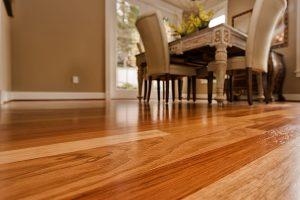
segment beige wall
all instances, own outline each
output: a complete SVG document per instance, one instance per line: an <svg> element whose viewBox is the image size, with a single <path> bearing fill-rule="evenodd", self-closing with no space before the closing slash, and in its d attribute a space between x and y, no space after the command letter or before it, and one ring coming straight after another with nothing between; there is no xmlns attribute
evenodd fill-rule
<svg viewBox="0 0 300 200"><path fill-rule="evenodd" d="M10 56L11 52L10 43L10 20L8 16L4 7L3 1L0 1L0 91L9 91L10 89L11 83L10 79L11 77L11 60Z"/></svg>
<svg viewBox="0 0 300 200"><path fill-rule="evenodd" d="M13 67L12 74L12 87L14 91L35 91L86 92L105 92L105 33L104 29L105 23L105 11L104 0L16 0L14 3L14 12L15 16L12 21L12 63ZM76 85L72 84L72 76L77 74L80 78L80 84Z"/></svg>
<svg viewBox="0 0 300 200"><path fill-rule="evenodd" d="M287 67L287 71L286 80L284 88L284 93L287 94L293 94L300 93L300 78L296 78L295 73L294 73L296 69L296 9L296 0L289 0L289 43L288 47L279 49L277 51L282 53L284 54ZM229 0L228 11L228 20L230 24L231 22L231 18L235 15L247 10L252 9L255 1L256 0Z"/></svg>
<svg viewBox="0 0 300 200"><path fill-rule="evenodd" d="M105 61L105 36L104 25L105 23L104 0L25 0L27 1L17 0L14 4L15 17L12 21L12 54L13 60L12 89L15 91L68 91L91 92L105 92L105 69L104 65ZM278 50L285 54L288 69L284 93L300 93L300 78L296 78L294 73L296 62L295 47L296 25L295 6L296 0L290 0L289 15L290 26L289 37L289 47ZM230 24L232 16L252 8L255 0L228 0L228 20ZM81 81L79 85L74 85L71 80L72 75L78 75ZM206 86L199 87L199 93L206 93Z"/></svg>
<svg viewBox="0 0 300 200"><path fill-rule="evenodd" d="M295 73L296 69L296 23L297 19L296 10L296 1L298 0L289 0L289 42L288 47L280 49L278 49L278 52L282 53L285 55L285 59L287 67L287 71L286 80L284 87L284 93L287 94L293 94L300 93L300 78L297 78Z"/></svg>

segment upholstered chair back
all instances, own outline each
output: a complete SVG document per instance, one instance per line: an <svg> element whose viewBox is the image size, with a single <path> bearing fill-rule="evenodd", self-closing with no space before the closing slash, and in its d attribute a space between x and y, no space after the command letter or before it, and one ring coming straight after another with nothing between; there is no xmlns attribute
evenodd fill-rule
<svg viewBox="0 0 300 200"><path fill-rule="evenodd" d="M247 67L263 70L263 71L267 72L268 60L269 53L275 29L280 19L283 15L286 9L287 5L286 0L256 0L253 11L250 24L247 43L246 53Z"/></svg>
<svg viewBox="0 0 300 200"><path fill-rule="evenodd" d="M156 13L152 13L150 14L144 15L138 18L137 23L136 21L136 26L140 34L145 50L146 59L147 63L147 75L154 75L164 74L168 73L170 64L170 59L168 45L167 37L166 33L165 28L158 14Z"/></svg>

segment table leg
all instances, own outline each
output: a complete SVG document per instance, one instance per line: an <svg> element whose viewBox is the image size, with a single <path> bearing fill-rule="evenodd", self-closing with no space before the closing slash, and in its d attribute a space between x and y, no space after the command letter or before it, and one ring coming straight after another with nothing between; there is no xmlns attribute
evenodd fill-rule
<svg viewBox="0 0 300 200"><path fill-rule="evenodd" d="M215 98L219 105L223 105L224 99L225 101L224 94L224 86L225 78L227 67L227 45L225 44L218 44L217 46L216 44L215 61L216 61L215 64L216 64L215 69L214 71L217 82L217 94L216 98Z"/></svg>

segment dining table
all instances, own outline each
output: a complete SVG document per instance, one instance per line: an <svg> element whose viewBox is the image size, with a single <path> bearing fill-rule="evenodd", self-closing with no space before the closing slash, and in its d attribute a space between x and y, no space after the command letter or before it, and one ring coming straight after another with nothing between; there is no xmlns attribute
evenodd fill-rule
<svg viewBox="0 0 300 200"><path fill-rule="evenodd" d="M180 57L185 59L183 60L189 60L189 57L196 58L203 59L203 54L213 55L210 61L215 61L216 64L213 72L216 79L216 95L215 99L219 105L223 105L225 99L224 92L224 85L227 67L227 61L228 57L234 56L241 55L245 54L247 35L236 29L226 24L221 24L214 27L206 28L193 33L187 35L169 43L169 51L171 56ZM145 52L136 55L136 64L138 68L137 72L138 80L138 99L142 101L142 91L144 80L146 80L147 65ZM209 62L207 59L207 63Z"/></svg>

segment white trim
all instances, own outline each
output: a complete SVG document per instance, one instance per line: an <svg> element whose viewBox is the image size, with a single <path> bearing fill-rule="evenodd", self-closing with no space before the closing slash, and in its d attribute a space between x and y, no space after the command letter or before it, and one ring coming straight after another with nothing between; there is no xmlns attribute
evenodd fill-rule
<svg viewBox="0 0 300 200"><path fill-rule="evenodd" d="M106 97L107 99L111 99L112 94L111 93L113 87L112 83L116 81L112 80L114 77L115 71L113 66L115 66L117 61L116 60L115 56L116 44L115 40L116 36L116 29L112 27L114 26L112 25L116 24L116 16L115 12L116 8L116 0L105 0L105 56L106 60L105 73L106 93Z"/></svg>
<svg viewBox="0 0 300 200"><path fill-rule="evenodd" d="M297 66L295 73L296 73L296 77L300 77L300 0L297 0L297 7L296 12L297 16L296 19L297 17L297 21L296 24L297 22L296 28L297 26L296 43L296 68Z"/></svg>
<svg viewBox="0 0 300 200"><path fill-rule="evenodd" d="M10 101L10 93L6 91L0 91L0 104L3 104L9 101Z"/></svg>
<svg viewBox="0 0 300 200"><path fill-rule="evenodd" d="M1 104L14 100L92 100L90 99L102 100L106 97L105 93L91 92L15 92L1 91L0 94ZM284 94L285 97L287 101L300 101L300 94ZM197 94L197 99L202 99L206 100L207 98L207 94ZM156 97L156 93L153 93L152 97L155 99ZM187 96L187 94L183 94L183 98ZM214 93L213 95L213 99L214 99L216 95ZM126 98L125 96L124 99Z"/></svg>
<svg viewBox="0 0 300 200"><path fill-rule="evenodd" d="M283 96L285 97L287 101L300 101L300 94L284 94Z"/></svg>
<svg viewBox="0 0 300 200"><path fill-rule="evenodd" d="M95 99L100 100L105 99L105 93L91 92L9 92L9 100L84 100Z"/></svg>

